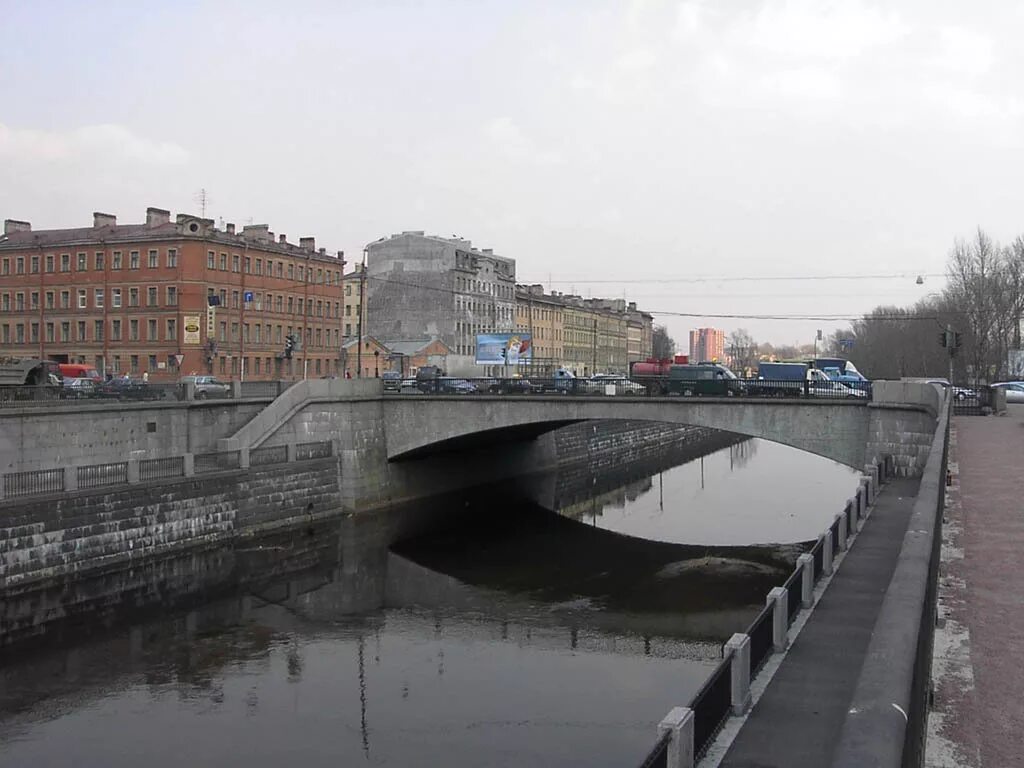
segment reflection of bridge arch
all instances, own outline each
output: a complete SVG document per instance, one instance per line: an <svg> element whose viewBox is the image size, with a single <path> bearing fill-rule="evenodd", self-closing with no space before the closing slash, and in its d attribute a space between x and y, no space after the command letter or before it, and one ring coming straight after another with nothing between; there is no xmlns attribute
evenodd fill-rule
<svg viewBox="0 0 1024 768"><path fill-rule="evenodd" d="M552 396L548 397L499 398L483 397L453 399L441 397L389 398L382 404L386 426L388 459L399 460L448 451L464 451L514 440L532 439L569 424L592 420L633 420L708 427L776 442L817 454L856 468L863 468L870 410L863 401L781 401L662 398L576 398Z"/></svg>

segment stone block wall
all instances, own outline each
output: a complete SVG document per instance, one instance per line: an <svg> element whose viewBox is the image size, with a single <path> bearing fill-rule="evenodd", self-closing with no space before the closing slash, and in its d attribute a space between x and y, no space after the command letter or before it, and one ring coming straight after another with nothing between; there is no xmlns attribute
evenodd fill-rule
<svg viewBox="0 0 1024 768"><path fill-rule="evenodd" d="M338 507L338 463L332 458L197 476L183 480L145 483L108 490L84 491L0 506L0 589L23 583L53 578L224 541L325 514Z"/></svg>
<svg viewBox="0 0 1024 768"><path fill-rule="evenodd" d="M866 463L876 463L887 456L892 456L896 475L903 477L912 477L921 475L927 462L936 428L936 418L926 411L914 411L903 408L893 408L881 404L872 406L869 416L865 457Z"/></svg>

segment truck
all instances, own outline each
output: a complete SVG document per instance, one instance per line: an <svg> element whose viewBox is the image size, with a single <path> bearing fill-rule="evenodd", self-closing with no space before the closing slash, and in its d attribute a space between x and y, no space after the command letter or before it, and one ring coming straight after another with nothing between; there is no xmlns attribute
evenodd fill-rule
<svg viewBox="0 0 1024 768"><path fill-rule="evenodd" d="M0 357L0 400L26 400L55 399L60 396L62 389L62 380L57 362L33 358Z"/></svg>
<svg viewBox="0 0 1024 768"><path fill-rule="evenodd" d="M869 391L870 383L857 369L851 361L840 358L817 358L808 362L809 366L823 371L831 380L841 382L855 389Z"/></svg>
<svg viewBox="0 0 1024 768"><path fill-rule="evenodd" d="M630 365L630 380L645 387L650 395L667 394L670 372L672 365L685 365L689 363L688 355L676 355L671 358L650 358L640 361L633 361Z"/></svg>
<svg viewBox="0 0 1024 768"><path fill-rule="evenodd" d="M758 367L758 381L750 385L751 394L780 397L867 397L867 390L851 387L842 382L832 380L824 371L806 363L780 362L761 362Z"/></svg>

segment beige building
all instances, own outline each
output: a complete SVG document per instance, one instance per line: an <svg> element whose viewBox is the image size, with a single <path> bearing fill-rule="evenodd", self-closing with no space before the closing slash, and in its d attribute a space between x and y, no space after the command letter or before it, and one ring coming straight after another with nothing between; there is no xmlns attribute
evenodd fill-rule
<svg viewBox="0 0 1024 768"><path fill-rule="evenodd" d="M532 360L529 370L535 375L548 375L565 364L564 335L564 304L557 296L545 295L541 285L517 286L516 295L516 331L530 334L533 346Z"/></svg>

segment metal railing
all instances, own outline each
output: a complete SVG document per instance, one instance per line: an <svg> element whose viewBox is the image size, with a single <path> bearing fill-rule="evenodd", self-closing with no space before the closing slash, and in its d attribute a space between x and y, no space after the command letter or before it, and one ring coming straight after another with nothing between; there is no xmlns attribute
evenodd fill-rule
<svg viewBox="0 0 1024 768"><path fill-rule="evenodd" d="M749 674L739 695L746 696L749 704L749 684L776 649L776 611L784 611L785 626L791 626L798 616L805 600L814 600L811 593L805 593L808 583L815 584L824 574L826 558L825 541L831 539L829 554L838 554L843 548L839 533L842 525L849 536L856 533L859 510L857 505L846 503L842 516L836 518L810 550L811 559L802 558L784 583L785 597L776 590L770 593L768 603L756 616L743 634L734 637L729 646L739 637L741 645L724 648L722 660L685 708L682 723L688 725L680 728L681 738L692 739L693 765L701 758L733 709L745 706L742 701L733 701L733 665L738 657L734 647L747 648L749 655ZM641 766L664 764L652 762L667 754L667 746L663 746L666 734L662 734ZM893 465L889 456L876 464L879 482L890 476ZM805 582L803 570L808 567L813 569L811 582ZM849 538L842 537L848 547Z"/></svg>
<svg viewBox="0 0 1024 768"><path fill-rule="evenodd" d="M128 462L116 462L94 465L80 466L76 468L77 484L80 489L86 489L113 485L126 484L128 480Z"/></svg>
<svg viewBox="0 0 1024 768"><path fill-rule="evenodd" d="M300 443L296 445L296 460L307 460L325 458L329 458L332 454L332 444L329 440L325 442L314 442Z"/></svg>
<svg viewBox="0 0 1024 768"><path fill-rule="evenodd" d="M54 468L5 474L3 478L3 490L5 498L39 495L59 492L63 490L63 468Z"/></svg>
<svg viewBox="0 0 1024 768"><path fill-rule="evenodd" d="M670 731L665 731L642 762L640 763L639 768L668 768L668 752L672 734Z"/></svg>
<svg viewBox="0 0 1024 768"><path fill-rule="evenodd" d="M273 381L247 381L241 382L241 397L246 398L250 398L257 397L261 398L266 397L276 398L286 390L298 382L292 381L275 380Z"/></svg>
<svg viewBox="0 0 1024 768"><path fill-rule="evenodd" d="M818 399L866 402L871 400L871 386L867 381L860 385L834 381L771 380L761 379L688 379L664 377L543 378L532 376L507 378L441 377L384 381L384 391L393 395L415 395L419 394L453 396L498 395L518 396L541 395L647 397L717 397Z"/></svg>
<svg viewBox="0 0 1024 768"><path fill-rule="evenodd" d="M985 415L993 412L993 402L992 387L980 385L973 386L956 386L952 387L953 395L953 415Z"/></svg>
<svg viewBox="0 0 1024 768"><path fill-rule="evenodd" d="M249 454L250 466L260 466L279 463L283 463L287 461L287 445L279 445L277 446L265 446L251 449Z"/></svg>
<svg viewBox="0 0 1024 768"><path fill-rule="evenodd" d="M175 456L163 458L145 459L139 461L139 476L141 481L147 481L157 479L180 477L184 475L184 456Z"/></svg>
<svg viewBox="0 0 1024 768"><path fill-rule="evenodd" d="M229 451L227 452L219 452L196 454L194 457L194 470L196 474L232 470L240 468L240 451Z"/></svg>
<svg viewBox="0 0 1024 768"><path fill-rule="evenodd" d="M55 386L0 386L0 409L39 407L71 408L86 404L96 406L114 406L128 402L180 402L186 400L185 386L179 382L145 381L138 378L126 379L119 377L105 382L79 381L75 385ZM241 398L276 398L298 381L241 381ZM221 398L231 399L231 391L216 395ZM197 399L204 399L204 395L197 395Z"/></svg>

